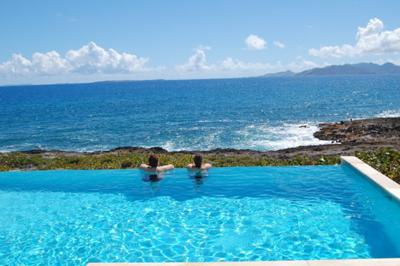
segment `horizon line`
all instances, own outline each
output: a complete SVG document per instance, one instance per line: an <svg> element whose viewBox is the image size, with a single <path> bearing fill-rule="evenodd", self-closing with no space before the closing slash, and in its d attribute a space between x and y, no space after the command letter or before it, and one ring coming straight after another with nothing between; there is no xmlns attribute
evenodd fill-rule
<svg viewBox="0 0 400 266"><path fill-rule="evenodd" d="M334 66L361 65L359 64L370 64L382 66L386 64L391 64L400 67L400 65L396 64L392 62L379 63L369 62L362 62L358 63L333 64L320 67L314 67L310 68L300 71L296 72L289 70L284 70L275 72L271 72L260 75L254 76L223 77L197 78L184 78L180 79L178 78L166 79L162 78L148 79L120 79L122 80L114 79L108 79L95 81L71 82L40 83L34 84L36 83L6 84L0 84L0 88L9 87L36 86L43 86L66 85L81 85L88 84L105 83L110 82L108 83L116 82L114 83L123 82L136 82L159 81L180 81L213 80L241 79L262 78L290 78L301 77L297 75L314 69L321 69ZM287 73L287 72L295 74L292 76L273 76L274 74ZM358 74L358 76L381 75L386 75L384 74L376 74L372 73L370 74ZM357 76L353 74L333 75L336 76ZM331 75L319 75L320 77L327 76L333 76ZM307 76L302 76L303 77Z"/></svg>

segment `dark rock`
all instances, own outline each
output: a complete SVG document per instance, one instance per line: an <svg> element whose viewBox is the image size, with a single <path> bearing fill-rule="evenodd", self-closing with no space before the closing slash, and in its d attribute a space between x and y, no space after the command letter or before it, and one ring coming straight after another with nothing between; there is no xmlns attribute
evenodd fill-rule
<svg viewBox="0 0 400 266"><path fill-rule="evenodd" d="M339 140L342 144L373 141L387 142L400 141L400 116L395 118L377 118L358 120L354 120L337 123L323 123L319 125L320 130L314 133L315 137L321 140Z"/></svg>

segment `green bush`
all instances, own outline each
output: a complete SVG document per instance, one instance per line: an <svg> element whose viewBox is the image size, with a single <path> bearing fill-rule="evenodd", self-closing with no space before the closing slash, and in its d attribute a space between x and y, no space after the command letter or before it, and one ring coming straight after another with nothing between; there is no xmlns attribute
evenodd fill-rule
<svg viewBox="0 0 400 266"><path fill-rule="evenodd" d="M382 149L372 152L357 152L355 155L365 162L386 175L394 180L400 184L400 152L389 148Z"/></svg>

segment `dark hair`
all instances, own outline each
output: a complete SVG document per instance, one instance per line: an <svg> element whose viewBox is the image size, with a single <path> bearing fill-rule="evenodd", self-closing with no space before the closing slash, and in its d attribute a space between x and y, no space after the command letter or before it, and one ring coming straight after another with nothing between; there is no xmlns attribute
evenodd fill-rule
<svg viewBox="0 0 400 266"><path fill-rule="evenodd" d="M149 156L148 162L150 167L154 168L158 166L158 161L159 161L157 156L153 154Z"/></svg>
<svg viewBox="0 0 400 266"><path fill-rule="evenodd" d="M197 154L195 155L194 155L193 159L195 167L197 168L201 168L202 164L202 155L198 154Z"/></svg>

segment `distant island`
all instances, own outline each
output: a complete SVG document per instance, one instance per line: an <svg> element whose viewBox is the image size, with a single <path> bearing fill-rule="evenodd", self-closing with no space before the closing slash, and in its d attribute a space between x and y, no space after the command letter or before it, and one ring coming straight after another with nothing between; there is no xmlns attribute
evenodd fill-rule
<svg viewBox="0 0 400 266"><path fill-rule="evenodd" d="M400 75L400 66L396 65L392 63L386 63L381 65L372 63L360 63L356 64L332 65L320 68L315 68L296 73L291 71L287 71L274 73L269 73L259 77L280 77L315 76L334 76L357 75Z"/></svg>
<svg viewBox="0 0 400 266"><path fill-rule="evenodd" d="M224 78L211 78L214 79L230 79L253 78L287 77L303 77L308 76L312 77L325 76L356 76L379 75L400 75L400 66L392 63L379 64L371 63L360 63L356 64L330 65L325 67L308 69L301 72L294 72L290 70L272 73L268 73L260 76L248 76ZM24 86L59 85L82 84L110 84L119 83L142 82L167 81L175 81L180 79L161 79L133 80L127 79L129 80L101 80L92 82L60 83L38 84L0 84L0 87L15 87Z"/></svg>

